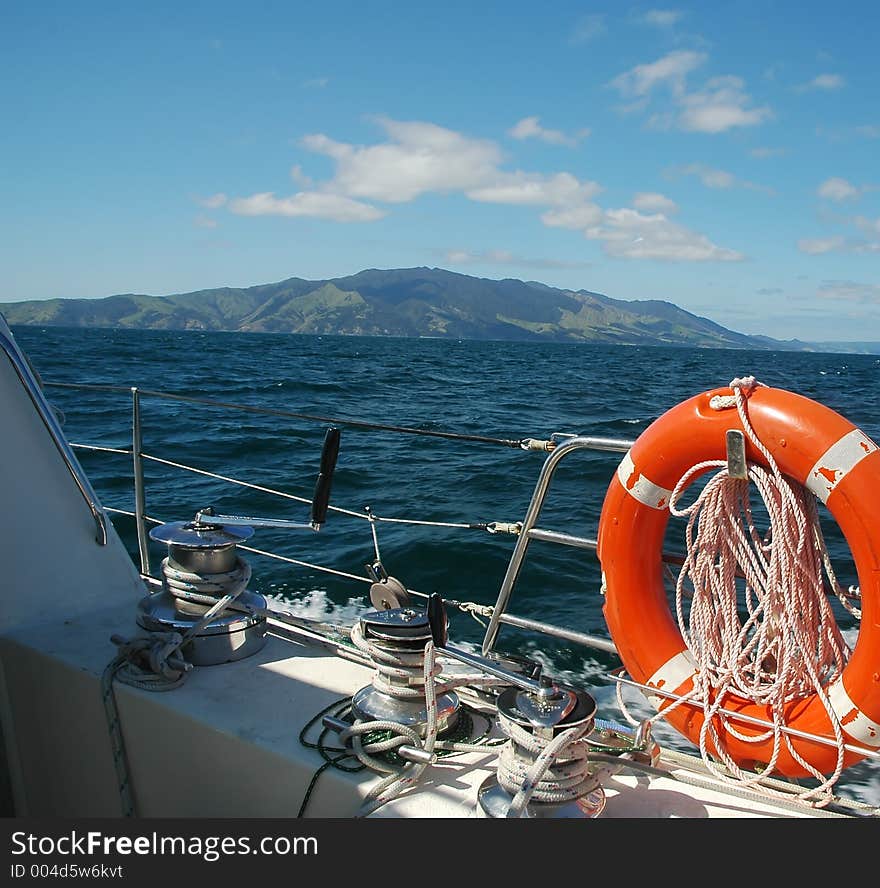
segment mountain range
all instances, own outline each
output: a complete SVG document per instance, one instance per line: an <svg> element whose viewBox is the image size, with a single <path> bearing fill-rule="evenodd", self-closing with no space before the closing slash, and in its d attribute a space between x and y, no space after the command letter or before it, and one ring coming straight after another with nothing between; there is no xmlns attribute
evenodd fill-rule
<svg viewBox="0 0 880 888"><path fill-rule="evenodd" d="M437 268L366 270L350 276L321 280L296 278L244 288L220 288L170 295L123 294L91 299L54 299L1 304L0 309L9 324L249 332L335 334L472 339L533 340L705 347L803 349L814 347L796 340L786 342L734 332L706 318L691 313L665 300L624 301L586 290L557 289L538 282L511 279L497 280L474 277Z"/></svg>

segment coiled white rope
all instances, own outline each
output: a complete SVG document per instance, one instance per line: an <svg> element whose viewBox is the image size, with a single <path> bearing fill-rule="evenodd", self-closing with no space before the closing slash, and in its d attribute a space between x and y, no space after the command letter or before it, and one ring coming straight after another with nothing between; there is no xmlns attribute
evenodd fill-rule
<svg viewBox="0 0 880 888"><path fill-rule="evenodd" d="M429 677L423 672L426 655L424 647L413 650L395 649L377 644L365 637L359 621L352 628L350 637L353 645L369 656L376 669L373 678L373 685L381 692L400 699L417 699L425 696L425 690Z"/></svg>
<svg viewBox="0 0 880 888"><path fill-rule="evenodd" d="M167 556L162 563L163 585L168 593L185 602L205 608L196 621L183 632L172 630L148 632L133 639L125 639L115 635L112 639L118 648L117 656L111 663L113 677L122 682L145 690L162 691L178 687L185 679L187 671L185 663L179 653L186 643L203 629L245 590L252 574L250 565L242 559L237 559L235 567L230 571L212 574L201 574L186 570Z"/></svg>
<svg viewBox="0 0 880 888"><path fill-rule="evenodd" d="M510 741L501 748L498 761L497 777L499 785L513 796L506 817L511 818L521 817L530 800L545 803L561 803L580 798L597 784L591 777L589 757L591 749L584 743L578 742L592 729L593 723L589 719L562 731L550 740L531 733L498 711L498 726Z"/></svg>
<svg viewBox="0 0 880 888"><path fill-rule="evenodd" d="M231 595L233 599L243 592L252 575L252 570L249 564L241 558L236 559L235 567L228 571L216 573L199 573L186 569L168 556L162 562L162 578L165 589L173 596L189 601L212 605L221 597Z"/></svg>
<svg viewBox="0 0 880 888"><path fill-rule="evenodd" d="M821 784L800 794L802 799L818 799L841 776L845 739L825 688L839 677L851 653L840 632L823 587L823 567L842 601L819 524L815 496L783 476L771 453L758 438L748 418L747 399L759 383L752 376L731 381L733 404L722 398L711 404L716 410L736 406L745 434L766 459L770 471L750 463L747 480L731 478L723 461L704 461L689 469L674 488L669 505L672 515L687 518L687 554L676 582L676 610L680 631L698 667L694 688L684 699L703 704L705 717L698 741L706 766L719 778L751 785L774 773L782 747ZM785 727L785 704L816 694L820 698L832 724L838 749L836 769L827 778L795 751ZM762 742L773 737L773 753L762 774L747 776L730 757L713 719L721 715L726 733L744 742ZM742 734L722 713L730 694L765 705L772 714L773 727L758 736ZM756 486L769 515L769 528L763 537L756 528L750 501L750 481ZM696 477L713 468L719 468L691 506L677 507L682 495ZM733 778L715 767L707 751L710 740ZM740 599L737 586L737 573L744 577L744 594ZM690 596L690 609L686 619L684 600ZM661 714L665 714L685 701L676 701Z"/></svg>

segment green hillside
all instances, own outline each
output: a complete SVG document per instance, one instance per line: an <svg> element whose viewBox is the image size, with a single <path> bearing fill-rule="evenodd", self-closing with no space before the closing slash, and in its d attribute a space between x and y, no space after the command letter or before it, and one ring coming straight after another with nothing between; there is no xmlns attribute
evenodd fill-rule
<svg viewBox="0 0 880 888"><path fill-rule="evenodd" d="M788 347L782 342L737 333L662 300L623 301L585 290L571 291L513 279L491 280L425 267L412 269L366 270L347 277L317 281L294 278L247 288L222 288L162 296L127 294L94 299L61 299L5 303L0 309L9 324L290 333L423 336L475 339L541 340L609 343L691 345L701 347Z"/></svg>

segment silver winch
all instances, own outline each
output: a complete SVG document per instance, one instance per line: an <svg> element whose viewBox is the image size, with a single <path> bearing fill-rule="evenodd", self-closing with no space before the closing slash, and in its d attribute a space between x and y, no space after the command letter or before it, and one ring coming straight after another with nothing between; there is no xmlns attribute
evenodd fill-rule
<svg viewBox="0 0 880 888"><path fill-rule="evenodd" d="M428 721L424 688L424 656L426 643L432 639L431 625L424 611L406 607L371 611L360 618L353 640L369 652L376 669L372 683L356 692L352 699L352 713L359 721L392 721L414 728L424 737L427 731ZM454 727L458 720L460 704L456 693L446 692L437 695L436 704L437 733L441 735Z"/></svg>
<svg viewBox="0 0 880 888"><path fill-rule="evenodd" d="M238 555L237 545L252 537L255 527L319 530L326 520L332 481L339 450L340 434L338 429L331 428L326 431L309 522L230 515L216 515L212 508L201 509L191 521L163 524L150 531L151 539L168 545L168 555L162 562L162 591L148 595L139 602L136 618L139 627L152 632L177 632L185 638L180 650L187 662L195 666L211 665L239 660L258 652L265 645L269 611L265 597L246 589L252 573L250 565Z"/></svg>
<svg viewBox="0 0 880 888"><path fill-rule="evenodd" d="M542 747L550 743L562 732L572 728L582 728L585 735L593 731L596 711L596 701L585 692L555 685L548 677L542 677L537 690L509 687L498 696L497 706L499 721L510 739L500 758L498 773L487 778L479 788L477 798L478 816L492 818L508 818L518 787L520 775L529 771L535 763ZM570 779L575 797L550 801L531 798L520 816L536 818L572 818L589 819L598 817L605 808L605 794L597 774L590 774L588 769L582 777ZM564 783L571 766L578 763L578 759L567 759L564 750L551 767L560 783Z"/></svg>
<svg viewBox="0 0 880 888"><path fill-rule="evenodd" d="M446 609L439 593L430 594L426 613L437 652L501 679L508 684L498 695L496 705L499 729L510 739L501 749L496 773L485 779L478 791L476 811L478 817L499 818L515 817L596 819L605 808L606 798L602 782L619 770L619 762L623 757L654 765L660 750L651 738L649 722L644 722L636 732L615 724L597 721L595 699L586 692L557 683L537 671L528 676L517 669L512 670L448 644Z"/></svg>
<svg viewBox="0 0 880 888"><path fill-rule="evenodd" d="M249 539L254 531L250 526L231 526L207 521L205 509L191 522L173 522L156 527L150 533L151 539L168 545L168 556L162 563L163 591L146 596L139 604L136 618L139 625L148 631L172 631L191 635L182 648L182 654L193 666L211 665L243 659L263 648L267 631L266 598L246 589L251 569L238 555L236 545ZM204 625L199 626L207 613L229 595L230 601Z"/></svg>

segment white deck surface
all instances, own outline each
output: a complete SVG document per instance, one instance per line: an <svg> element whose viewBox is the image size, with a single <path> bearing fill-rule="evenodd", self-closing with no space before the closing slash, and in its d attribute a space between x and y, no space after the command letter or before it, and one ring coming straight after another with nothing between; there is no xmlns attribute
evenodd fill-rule
<svg viewBox="0 0 880 888"><path fill-rule="evenodd" d="M182 687L166 692L147 692L117 683L117 694L138 814L147 817L206 817L295 818L311 778L323 762L318 752L300 744L299 732L323 707L350 695L370 681L371 671L320 646L271 636L261 652L239 662L193 669ZM115 653L111 634L137 635L132 605L124 603L70 619L10 633L0 641L0 650L15 730L13 753L18 769L13 767L18 811L29 816L118 816L121 810L100 691L100 675ZM791 816L788 810L693 788L673 780L627 776L609 780L604 817L694 817ZM420 785L373 814L382 817L475 817L477 788L493 770L493 755L468 754L447 758L426 770ZM354 817L368 787L380 778L368 770L353 775L329 767L318 779L306 808L305 817Z"/></svg>

